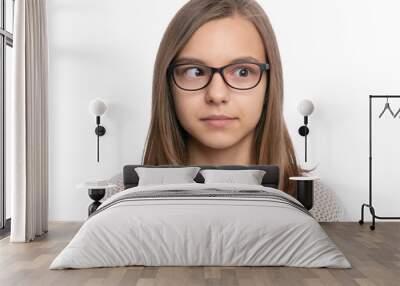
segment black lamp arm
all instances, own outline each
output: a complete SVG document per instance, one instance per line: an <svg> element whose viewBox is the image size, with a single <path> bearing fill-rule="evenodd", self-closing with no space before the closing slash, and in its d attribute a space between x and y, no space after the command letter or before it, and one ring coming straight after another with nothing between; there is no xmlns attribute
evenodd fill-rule
<svg viewBox="0 0 400 286"><path fill-rule="evenodd" d="M308 123L308 116L304 116L304 125L306 125L307 127Z"/></svg>
<svg viewBox="0 0 400 286"><path fill-rule="evenodd" d="M106 129L102 126L100 124L100 116L96 116L96 121L97 127L95 129L95 133L97 136L97 162L99 162L99 137L104 135L106 133Z"/></svg>
<svg viewBox="0 0 400 286"><path fill-rule="evenodd" d="M305 162L307 162L307 136L309 133L309 128L307 127L308 123L308 116L304 116L304 125L300 127L298 131L301 136L305 137Z"/></svg>

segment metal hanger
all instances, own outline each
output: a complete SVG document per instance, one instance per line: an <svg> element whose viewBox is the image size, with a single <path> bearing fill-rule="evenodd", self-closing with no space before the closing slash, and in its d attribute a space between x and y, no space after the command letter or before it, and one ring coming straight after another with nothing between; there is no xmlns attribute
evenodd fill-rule
<svg viewBox="0 0 400 286"><path fill-rule="evenodd" d="M397 116L400 112L400 107L399 110L395 113L394 117L396 118Z"/></svg>
<svg viewBox="0 0 400 286"><path fill-rule="evenodd" d="M387 101L385 104L385 106L383 110L379 116L379 118L381 118L383 114L384 114L386 110L390 110L388 111L393 115L391 116L396 117L399 112L400 110L399 108L399 111L398 110L395 116L394 113L390 107L388 100L388 97L386 97Z"/></svg>

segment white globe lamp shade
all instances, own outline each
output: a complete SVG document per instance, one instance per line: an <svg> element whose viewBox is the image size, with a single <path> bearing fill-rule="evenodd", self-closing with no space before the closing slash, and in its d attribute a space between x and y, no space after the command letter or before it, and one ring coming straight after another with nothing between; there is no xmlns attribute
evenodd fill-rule
<svg viewBox="0 0 400 286"><path fill-rule="evenodd" d="M97 98L93 100L92 100L89 105L89 109L91 113L95 116L100 116L104 114L107 109L107 107L106 105L101 99Z"/></svg>
<svg viewBox="0 0 400 286"><path fill-rule="evenodd" d="M304 116L308 116L312 113L314 109L314 105L313 105L312 101L305 99L301 101L300 101L298 105L298 109L299 113L303 115Z"/></svg>

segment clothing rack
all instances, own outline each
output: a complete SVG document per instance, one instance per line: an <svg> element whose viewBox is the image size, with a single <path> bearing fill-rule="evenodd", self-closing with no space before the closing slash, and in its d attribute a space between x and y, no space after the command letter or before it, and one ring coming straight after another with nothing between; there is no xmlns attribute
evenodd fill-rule
<svg viewBox="0 0 400 286"><path fill-rule="evenodd" d="M364 222L364 207L368 207L372 216L372 224L370 227L371 231L375 229L375 219L384 219L388 220L395 219L400 219L400 217L387 217L379 216L375 214L375 208L373 207L372 200L372 100L375 98L400 98L400 95L369 95L369 202L367 205L366 203L362 204L361 209L361 220L358 221L361 226Z"/></svg>

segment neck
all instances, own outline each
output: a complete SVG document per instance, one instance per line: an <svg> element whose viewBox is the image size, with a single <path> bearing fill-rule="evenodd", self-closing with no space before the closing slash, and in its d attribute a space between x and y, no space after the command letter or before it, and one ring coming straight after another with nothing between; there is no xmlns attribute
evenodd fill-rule
<svg viewBox="0 0 400 286"><path fill-rule="evenodd" d="M240 141L235 144L226 148L213 148L205 145L196 140L192 137L188 139L187 150L188 148L188 164L191 165L255 165L256 161L254 152L253 143L254 131Z"/></svg>

